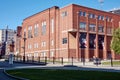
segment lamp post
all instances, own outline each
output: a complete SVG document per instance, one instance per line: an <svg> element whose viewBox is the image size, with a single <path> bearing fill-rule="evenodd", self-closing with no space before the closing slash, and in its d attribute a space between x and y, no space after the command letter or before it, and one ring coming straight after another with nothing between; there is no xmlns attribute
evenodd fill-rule
<svg viewBox="0 0 120 80"><path fill-rule="evenodd" d="M24 44L24 48L23 46L24 51L23 60L24 63L25 61L25 47L26 43L25 45L26 41L26 35L24 31L24 38L23 36Z"/></svg>

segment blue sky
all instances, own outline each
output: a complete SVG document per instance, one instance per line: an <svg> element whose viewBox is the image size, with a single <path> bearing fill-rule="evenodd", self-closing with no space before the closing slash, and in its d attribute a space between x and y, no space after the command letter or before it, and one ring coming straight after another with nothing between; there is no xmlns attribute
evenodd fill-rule
<svg viewBox="0 0 120 80"><path fill-rule="evenodd" d="M72 3L81 5L97 9L101 9L100 6L100 2L99 4L98 0L0 0L0 29L6 28L7 24L9 27L9 28L13 29L17 29L15 28L19 25L22 25L23 18L24 19L29 16L41 11L47 8L54 6L64 7L65 6ZM110 10L114 8L120 8L120 0L104 0L104 3L102 9L106 11Z"/></svg>

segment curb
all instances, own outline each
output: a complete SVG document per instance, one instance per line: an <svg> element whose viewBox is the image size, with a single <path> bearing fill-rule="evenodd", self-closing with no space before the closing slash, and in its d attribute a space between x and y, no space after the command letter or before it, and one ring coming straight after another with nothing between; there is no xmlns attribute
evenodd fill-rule
<svg viewBox="0 0 120 80"><path fill-rule="evenodd" d="M44 65L42 66L47 65L47 63L41 62L40 63L34 62L27 62L17 61L13 61L13 63L18 63L27 64L40 65ZM6 60L4 61L8 62L10 61Z"/></svg>
<svg viewBox="0 0 120 80"><path fill-rule="evenodd" d="M4 72L3 70L4 74L6 74L8 76L18 80L29 80L29 79L18 77L8 74L4 68Z"/></svg>

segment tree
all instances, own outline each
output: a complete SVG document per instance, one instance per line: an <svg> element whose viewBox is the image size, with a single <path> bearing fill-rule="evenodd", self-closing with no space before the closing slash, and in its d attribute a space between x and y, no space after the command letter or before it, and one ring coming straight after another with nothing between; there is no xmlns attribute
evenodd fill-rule
<svg viewBox="0 0 120 80"><path fill-rule="evenodd" d="M111 43L111 45L110 45L112 50L117 54L120 54L120 28L118 28L113 31L113 35Z"/></svg>

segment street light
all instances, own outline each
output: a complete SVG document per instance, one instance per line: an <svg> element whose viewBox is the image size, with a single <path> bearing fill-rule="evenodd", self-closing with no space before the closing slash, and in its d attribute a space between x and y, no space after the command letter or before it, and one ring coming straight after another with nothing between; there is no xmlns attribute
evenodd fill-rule
<svg viewBox="0 0 120 80"><path fill-rule="evenodd" d="M23 60L24 63L25 61L25 47L26 39L26 35L24 31L24 38L23 36L24 44L24 48L23 46L24 51Z"/></svg>

